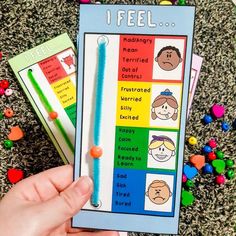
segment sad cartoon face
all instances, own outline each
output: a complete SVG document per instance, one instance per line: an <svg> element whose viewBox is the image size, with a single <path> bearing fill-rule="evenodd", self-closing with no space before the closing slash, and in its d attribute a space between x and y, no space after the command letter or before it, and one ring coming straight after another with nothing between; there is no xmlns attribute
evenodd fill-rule
<svg viewBox="0 0 236 236"><path fill-rule="evenodd" d="M154 204L161 205L167 202L172 195L172 194L168 185L165 181L161 180L154 180L149 186L147 192L146 191L146 196L148 196L148 197Z"/></svg>
<svg viewBox="0 0 236 236"><path fill-rule="evenodd" d="M179 49L175 47L171 46L167 46L167 47L162 48L157 55L157 56L155 59L156 63L157 62L161 69L165 70L166 71L170 71L175 69L182 61L181 55Z"/></svg>

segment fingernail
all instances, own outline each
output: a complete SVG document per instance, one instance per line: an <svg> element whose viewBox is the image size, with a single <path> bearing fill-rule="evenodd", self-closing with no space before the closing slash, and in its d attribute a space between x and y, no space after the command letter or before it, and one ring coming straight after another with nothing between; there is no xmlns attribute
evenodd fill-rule
<svg viewBox="0 0 236 236"><path fill-rule="evenodd" d="M88 194L88 192L90 192L92 188L93 182L92 184L92 180L88 177L86 176L82 176L82 178L81 176L75 186L75 188L78 193L79 196L80 194L80 196Z"/></svg>

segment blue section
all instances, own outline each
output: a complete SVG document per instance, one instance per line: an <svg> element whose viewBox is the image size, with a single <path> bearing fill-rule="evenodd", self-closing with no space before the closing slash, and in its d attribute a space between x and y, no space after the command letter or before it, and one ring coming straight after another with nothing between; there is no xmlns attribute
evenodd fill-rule
<svg viewBox="0 0 236 236"><path fill-rule="evenodd" d="M174 216L174 209L176 189L176 177L174 174L174 183L172 195L172 208L171 212L150 211L144 209L145 197L146 178L146 174L158 174L165 175L169 172L157 171L149 171L147 172L143 170L126 169L122 169L114 168L113 186L112 207L112 212L122 213L135 214L149 215L166 216Z"/></svg>
<svg viewBox="0 0 236 236"><path fill-rule="evenodd" d="M141 213L143 210L143 206L145 194L145 173L144 171L128 169L118 169L114 169L113 185L112 208L112 212L135 213Z"/></svg>

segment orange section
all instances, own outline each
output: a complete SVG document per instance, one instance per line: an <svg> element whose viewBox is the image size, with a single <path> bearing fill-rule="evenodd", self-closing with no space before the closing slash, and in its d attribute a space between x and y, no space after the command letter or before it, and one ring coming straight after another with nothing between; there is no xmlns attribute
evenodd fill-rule
<svg viewBox="0 0 236 236"><path fill-rule="evenodd" d="M51 84L67 76L67 74L64 69L60 62L56 56L52 56L52 57L46 59L38 63L40 67L43 72L49 83L50 84Z"/></svg>
<svg viewBox="0 0 236 236"><path fill-rule="evenodd" d="M153 67L154 53L154 37L152 36L125 35L121 35L120 38L119 61L119 70L118 79L121 81L137 81L146 82L152 80Z"/></svg>

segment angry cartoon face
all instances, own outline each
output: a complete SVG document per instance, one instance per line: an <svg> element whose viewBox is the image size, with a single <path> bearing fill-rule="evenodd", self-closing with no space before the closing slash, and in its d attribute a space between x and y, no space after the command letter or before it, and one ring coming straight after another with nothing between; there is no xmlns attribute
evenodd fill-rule
<svg viewBox="0 0 236 236"><path fill-rule="evenodd" d="M179 51L180 50L176 48L171 46L167 46L167 47L162 48L155 59L156 63L157 62L161 69L165 70L166 71L170 71L175 69L182 61L181 55Z"/></svg>

